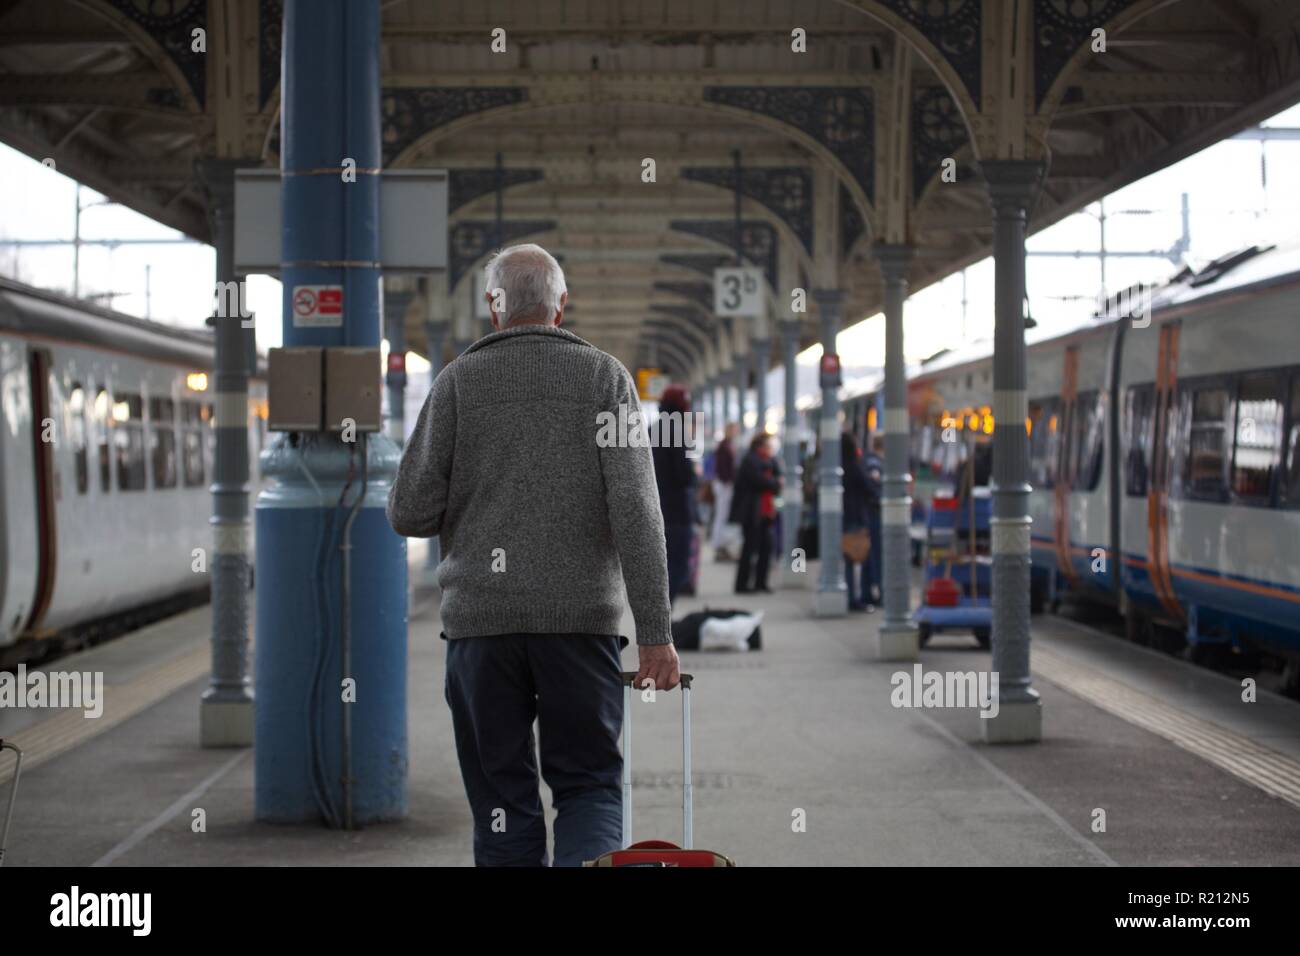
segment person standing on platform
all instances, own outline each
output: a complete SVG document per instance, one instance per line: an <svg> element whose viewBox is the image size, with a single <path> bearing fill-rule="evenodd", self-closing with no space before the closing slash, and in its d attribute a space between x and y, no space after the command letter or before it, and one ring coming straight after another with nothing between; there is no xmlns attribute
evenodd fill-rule
<svg viewBox="0 0 1300 956"><path fill-rule="evenodd" d="M736 476L735 442L739 435L739 425L733 422L726 425L723 438L716 448L714 462L715 475L713 484L714 496L714 509L712 525L711 543L715 553L715 560L722 562L735 560L728 547L727 533Z"/></svg>
<svg viewBox="0 0 1300 956"><path fill-rule="evenodd" d="M690 575L690 557L695 528L695 506L696 476L694 464L687 456L687 441L694 442L697 438L686 430L693 427L690 415L690 395L681 385L671 385L664 390L660 400L660 417L651 427L652 453L666 540L669 598L671 604L686 586ZM664 419L665 413L673 418Z"/></svg>
<svg viewBox="0 0 1300 956"><path fill-rule="evenodd" d="M634 618L639 657L636 685L668 690L679 684L679 663L672 641L664 532L649 447L624 435L609 438L608 419L625 422L640 411L636 387L621 363L560 326L567 297L564 275L556 260L538 245L506 247L491 259L486 270L492 329L438 374L422 407L390 492L387 514L394 531L408 537L441 537L441 619L446 648L445 697L450 707L458 755L474 822L474 855L477 865L547 865L547 835L540 795L533 722L540 727L540 770L555 798L555 864L580 865L622 845L621 776L623 587Z"/></svg>
<svg viewBox="0 0 1300 956"><path fill-rule="evenodd" d="M878 535L870 530L870 504L871 498L865 463L855 437L847 432L843 432L840 441L841 465L843 473L843 532L846 537L865 530L868 532L869 548L866 561L856 560L845 549L844 564L849 610L873 612L874 604L868 570L872 557L877 555L880 543Z"/></svg>
<svg viewBox="0 0 1300 956"><path fill-rule="evenodd" d="M884 453L884 433L875 432L871 437L870 451L865 458L863 464L867 485L867 526L871 541L871 549L864 567L864 601L870 604L878 604L882 599L882 520Z"/></svg>
<svg viewBox="0 0 1300 956"><path fill-rule="evenodd" d="M771 452L767 433L760 433L752 439L749 452L742 461L736 475L735 490L729 517L742 528L743 541L735 582L735 594L745 594L753 591L771 593L767 581L771 558L772 528L776 515L775 499L781 488L781 475L779 467Z"/></svg>

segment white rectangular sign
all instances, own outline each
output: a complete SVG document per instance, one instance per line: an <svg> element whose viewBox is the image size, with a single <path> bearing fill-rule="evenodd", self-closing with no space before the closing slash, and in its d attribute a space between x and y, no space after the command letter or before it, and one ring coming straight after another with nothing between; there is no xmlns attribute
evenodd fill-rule
<svg viewBox="0 0 1300 956"><path fill-rule="evenodd" d="M385 273L433 271L447 268L448 255L447 174L446 170L418 170L383 171L380 186L380 260ZM256 273L279 274L281 261L282 225L281 177L278 170L270 169L237 170L235 181L235 271L242 275ZM341 182L341 189L353 185Z"/></svg>
<svg viewBox="0 0 1300 956"><path fill-rule="evenodd" d="M757 317L763 314L764 301L762 271L756 268L744 267L718 268L714 272L714 311L716 315L727 317Z"/></svg>

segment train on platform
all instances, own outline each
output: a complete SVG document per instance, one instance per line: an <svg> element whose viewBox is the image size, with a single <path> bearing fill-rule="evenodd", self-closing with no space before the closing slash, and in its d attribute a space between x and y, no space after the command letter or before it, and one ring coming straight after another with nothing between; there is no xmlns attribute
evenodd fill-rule
<svg viewBox="0 0 1300 956"><path fill-rule="evenodd" d="M6 279L0 281L0 548L0 667L37 659L73 640L83 641L127 619L146 620L158 609L206 592L215 443L214 418L213 339L210 333L167 327ZM249 456L254 469L265 440L265 381L259 374L249 384Z"/></svg>
<svg viewBox="0 0 1300 956"><path fill-rule="evenodd" d="M1032 607L1055 606L1063 596L1111 605L1123 616L1126 634L1138 642L1185 649L1192 659L1217 657L1224 649L1262 651L1283 660L1286 689L1295 692L1300 666L1300 248L1300 244L1248 248L1195 269L1187 267L1163 285L1119 295L1106 312L1070 329L1027 333L1027 417L1032 528ZM935 490L959 484L959 469L981 444L991 443L994 425L992 348L984 345L946 352L908 371L908 408L917 509L924 509ZM846 427L864 440L882 413L879 379L842 394Z"/></svg>

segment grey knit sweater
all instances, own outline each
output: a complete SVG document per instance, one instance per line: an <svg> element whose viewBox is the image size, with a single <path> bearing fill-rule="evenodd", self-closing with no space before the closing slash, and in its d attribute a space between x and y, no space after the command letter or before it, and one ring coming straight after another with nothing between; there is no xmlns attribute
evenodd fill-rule
<svg viewBox="0 0 1300 956"><path fill-rule="evenodd" d="M387 516L396 533L411 537L440 536L442 561L438 568L443 631L449 639L508 633L619 633L625 584L639 645L671 643L665 540L650 452L647 447L600 447L597 442L599 412L639 408L636 390L626 369L617 360L564 329L533 325L514 327L484 336L444 369L433 384L406 447L388 501Z"/></svg>

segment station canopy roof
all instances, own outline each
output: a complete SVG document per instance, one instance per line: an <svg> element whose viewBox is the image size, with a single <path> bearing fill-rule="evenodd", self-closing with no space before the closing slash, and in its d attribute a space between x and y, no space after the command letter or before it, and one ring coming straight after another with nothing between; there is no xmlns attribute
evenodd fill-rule
<svg viewBox="0 0 1300 956"><path fill-rule="evenodd" d="M765 272L782 316L792 287L842 289L846 323L879 310L883 293L873 243L906 243L917 247L909 278L916 289L990 253L991 213L980 160L1040 158L1048 169L1031 217L1039 229L1116 189L1280 111L1300 98L1300 5L1262 0L507 0L384 0L382 60L384 164L451 170L451 263L437 300L409 312L408 344L420 348L425 318L469 300L464 285L494 244L497 184L501 180L504 239L539 241L561 258L569 279L576 331L631 364L649 359L687 378L702 375L716 333L709 276L734 256L735 150L741 161L742 255ZM211 156L278 164L282 2L270 0L0 0L0 139L117 200L199 239L209 239L207 197L196 163ZM505 52L491 49L496 29L505 30ZM655 160L655 182L644 182L645 159Z"/></svg>

